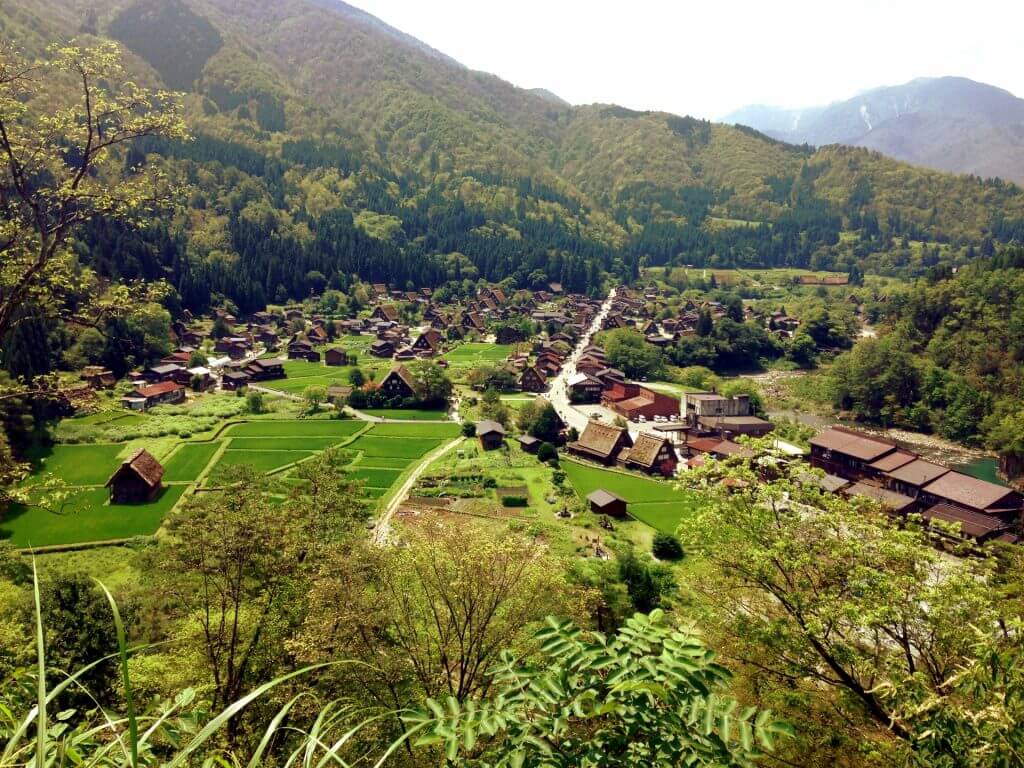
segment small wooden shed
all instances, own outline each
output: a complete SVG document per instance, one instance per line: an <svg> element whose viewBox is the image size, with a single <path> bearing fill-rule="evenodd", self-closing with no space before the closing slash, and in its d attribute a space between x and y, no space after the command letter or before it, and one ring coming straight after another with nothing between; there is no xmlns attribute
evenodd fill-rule
<svg viewBox="0 0 1024 768"><path fill-rule="evenodd" d="M621 518L626 516L627 510L627 502L613 493L603 489L597 489L587 496L587 499L593 512Z"/></svg>

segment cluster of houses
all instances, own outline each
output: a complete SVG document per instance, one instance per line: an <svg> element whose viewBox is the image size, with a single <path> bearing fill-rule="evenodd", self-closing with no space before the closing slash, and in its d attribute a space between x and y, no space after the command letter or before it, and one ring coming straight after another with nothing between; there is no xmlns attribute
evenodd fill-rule
<svg viewBox="0 0 1024 768"><path fill-rule="evenodd" d="M928 522L939 521L950 524L959 524L962 534L979 542L992 541L1019 542L1024 514L1024 495L1013 489L973 477L940 464L929 461L889 440L840 426L833 426L811 439L811 465L826 471L822 484L829 491L850 496L865 496L874 499L895 515L919 514Z"/></svg>
<svg viewBox="0 0 1024 768"><path fill-rule="evenodd" d="M652 284L642 290L623 288L618 289L616 299L602 325L602 330L612 330L620 328L634 328L642 332L647 342L658 347L672 347L684 337L696 335L701 314L707 312L713 321L726 316L728 310L721 302L710 300L699 301L687 300L672 317L662 318L667 305L661 292L656 285ZM792 337L802 322L781 310L768 313L757 310L748 305L743 307L743 320L758 323L776 336L783 339Z"/></svg>
<svg viewBox="0 0 1024 768"><path fill-rule="evenodd" d="M732 439L741 435L762 436L774 429L772 423L752 415L750 399L744 395L729 397L710 392L686 393L681 401L669 396L675 410L670 420L650 425L651 431L643 431L634 439L627 428L590 421L577 440L567 444L566 449L572 454L608 466L615 466L670 477L682 466L691 467L701 465L708 458L723 458L733 455L751 455L750 450ZM619 409L645 408L650 401L641 395L617 403ZM611 391L613 395L622 390L616 385ZM638 387L643 393L653 393L649 389Z"/></svg>
<svg viewBox="0 0 1024 768"><path fill-rule="evenodd" d="M939 522L959 528L959 537L982 543L992 541L1020 543L1024 532L1024 495L1015 489L980 479L928 460L883 438L840 426L832 426L811 439L810 464L825 471L823 477L809 475L807 480L819 484L826 492L873 499L893 515L919 514L928 524ZM752 450L708 430L721 429L724 422L741 428L740 434L762 434L763 424L750 432L743 411L743 398L722 398L711 393L700 393L696 399L688 396L687 427L691 431L681 443L646 433L633 437L626 429L592 421L578 439L565 447L572 454L601 464L668 476L681 466L697 466L709 457L722 459L732 455L753 457ZM629 502L602 488L587 498L593 511L619 516L625 514ZM717 410L736 411L736 415L701 415L709 403Z"/></svg>

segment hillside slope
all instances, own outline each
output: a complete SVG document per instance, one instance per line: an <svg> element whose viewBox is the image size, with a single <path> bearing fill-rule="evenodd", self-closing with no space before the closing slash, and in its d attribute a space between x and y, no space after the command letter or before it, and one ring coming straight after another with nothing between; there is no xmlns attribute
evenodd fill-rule
<svg viewBox="0 0 1024 768"><path fill-rule="evenodd" d="M136 148L135 158L164 162L190 189L189 205L154 242L138 243L137 250L160 249L152 258L126 264L110 233L92 234L81 250L113 276L171 276L187 304L209 302L220 293L247 307L333 285L348 285L352 275L402 284L433 284L482 277L527 287L555 279L576 290L595 289L606 271L628 279L645 263L808 267L845 270L854 265L891 273L920 274L938 261L961 264L1024 229L1024 194L1015 186L925 171L862 149L814 149L786 144L754 130L611 105L569 106L545 93L517 88L493 75L473 71L359 10L332 0L57 0L44 8L29 0L0 0L6 33L32 50L51 40L86 32L117 37L132 53L132 64L144 82L183 89L195 142L180 146L149 142Z"/></svg>

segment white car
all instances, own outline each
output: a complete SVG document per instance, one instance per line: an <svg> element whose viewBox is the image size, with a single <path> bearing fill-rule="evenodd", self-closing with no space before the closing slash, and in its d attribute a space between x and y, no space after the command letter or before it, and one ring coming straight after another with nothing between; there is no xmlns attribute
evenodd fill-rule
<svg viewBox="0 0 1024 768"><path fill-rule="evenodd" d="M645 416L643 415L639 415L638 420L639 423L645 423L647 420Z"/></svg>

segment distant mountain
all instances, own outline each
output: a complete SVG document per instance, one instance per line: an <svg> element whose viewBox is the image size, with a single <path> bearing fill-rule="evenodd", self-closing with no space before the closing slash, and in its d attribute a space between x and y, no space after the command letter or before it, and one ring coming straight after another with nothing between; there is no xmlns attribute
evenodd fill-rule
<svg viewBox="0 0 1024 768"><path fill-rule="evenodd" d="M836 143L873 149L898 159L946 171L1007 179L1024 184L1024 101L1005 90L960 77L919 78L903 85L873 89L848 100L806 109L786 109L757 105L745 107L725 117L725 122L750 126L782 141L819 146Z"/></svg>

